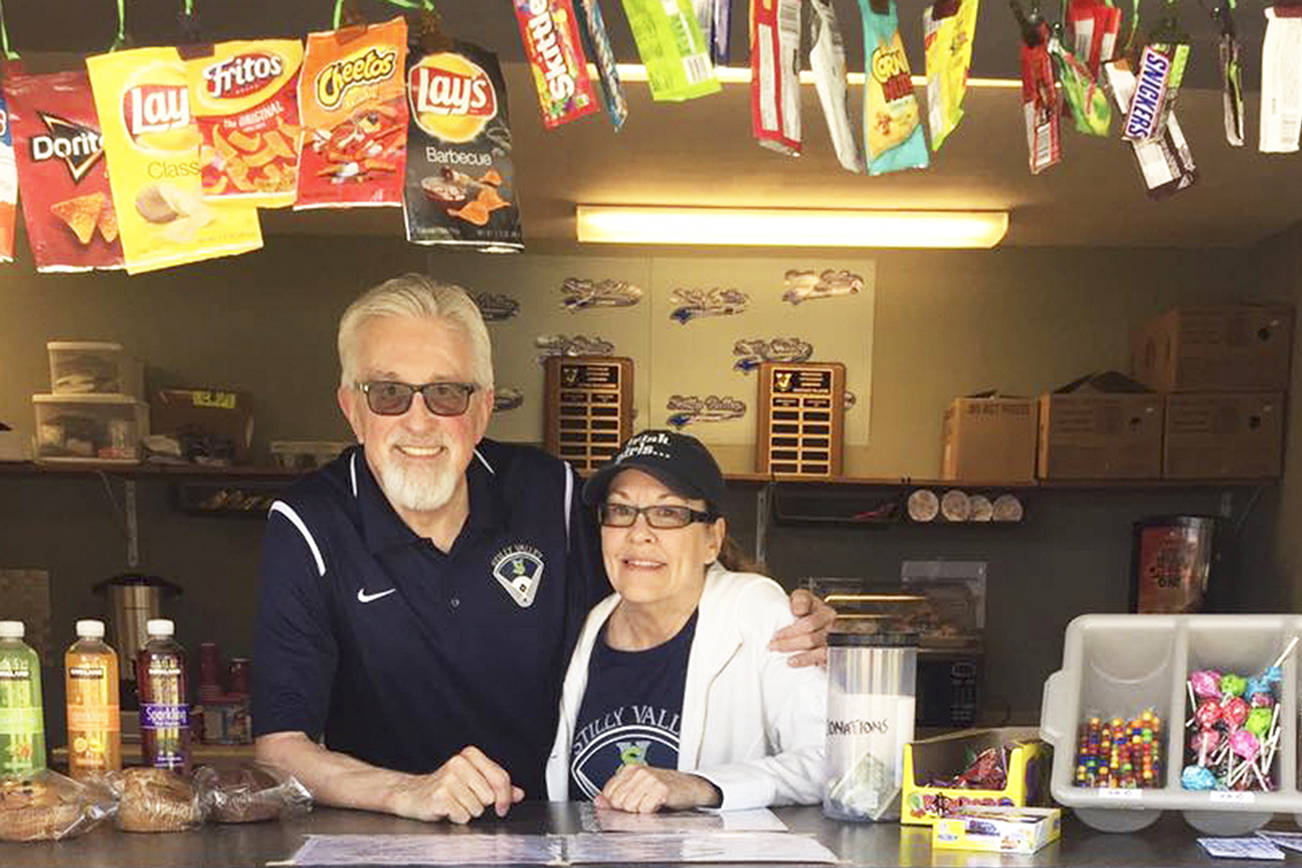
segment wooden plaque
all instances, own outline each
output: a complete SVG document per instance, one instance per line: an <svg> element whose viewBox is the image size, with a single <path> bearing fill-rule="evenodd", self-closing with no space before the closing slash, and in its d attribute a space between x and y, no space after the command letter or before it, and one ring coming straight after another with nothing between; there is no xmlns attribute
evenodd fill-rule
<svg viewBox="0 0 1302 868"><path fill-rule="evenodd" d="M545 365L545 450L567 461L579 472L595 470L606 463L618 453L620 446L632 433L634 364L632 358L595 356L554 356L547 359Z"/></svg>
<svg viewBox="0 0 1302 868"><path fill-rule="evenodd" d="M838 476L842 473L844 418L845 366L836 362L808 362L798 363L764 362L759 367L760 385L756 461L756 472L822 478Z"/></svg>

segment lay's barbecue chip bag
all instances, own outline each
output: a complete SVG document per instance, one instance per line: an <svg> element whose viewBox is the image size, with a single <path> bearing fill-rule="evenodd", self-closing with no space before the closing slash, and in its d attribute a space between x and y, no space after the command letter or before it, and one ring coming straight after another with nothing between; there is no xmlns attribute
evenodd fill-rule
<svg viewBox="0 0 1302 868"><path fill-rule="evenodd" d="M207 199L234 200L263 207L286 207L293 204L296 195L300 131L297 98L298 82L304 48L298 40L225 41L212 47L212 53L187 60L191 102L201 138L200 161L203 194Z"/></svg>
<svg viewBox="0 0 1302 868"><path fill-rule="evenodd" d="M201 190L199 154L200 134L191 112L186 65L174 46L121 51L90 57L86 61L103 136L111 189L129 275L221 256L238 254L262 247L262 239L255 207L205 201Z"/></svg>
<svg viewBox="0 0 1302 868"><path fill-rule="evenodd" d="M407 24L401 16L384 23L309 34L299 85L298 103L303 133L295 209L401 205L406 154L407 108L404 85L404 72L407 50Z"/></svg>
<svg viewBox="0 0 1302 868"><path fill-rule="evenodd" d="M510 252L524 249L516 201L505 84L496 56L473 45L455 42L451 50L409 58L407 74L407 91L410 110L404 212L408 240L415 243L478 249L488 252Z"/></svg>
<svg viewBox="0 0 1302 868"><path fill-rule="evenodd" d="M83 70L43 75L9 76L4 83L23 194L22 203L28 240L38 272L67 272L123 268L123 252L104 159L103 140L87 73Z"/></svg>

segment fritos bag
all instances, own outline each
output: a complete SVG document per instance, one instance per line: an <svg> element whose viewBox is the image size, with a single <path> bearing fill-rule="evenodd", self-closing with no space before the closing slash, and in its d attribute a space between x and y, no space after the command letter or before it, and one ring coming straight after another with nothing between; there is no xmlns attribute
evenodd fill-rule
<svg viewBox="0 0 1302 868"><path fill-rule="evenodd" d="M83 70L45 75L24 75L9 77L4 83L23 194L22 205L29 243L38 272L66 272L123 268L123 254L104 156L103 140L88 77Z"/></svg>
<svg viewBox="0 0 1302 868"><path fill-rule="evenodd" d="M300 131L297 98L298 79L303 57L302 43L297 40L229 41L212 46L212 53L187 61L191 102L201 138L200 161L203 194L207 199L234 200L263 207L277 208L292 205L296 194Z"/></svg>
<svg viewBox="0 0 1302 868"><path fill-rule="evenodd" d="M309 34L298 90L298 103L303 132L295 209L402 205L408 114L404 90L404 72L407 50L407 25L401 16L384 23Z"/></svg>
<svg viewBox="0 0 1302 868"><path fill-rule="evenodd" d="M410 114L404 212L408 241L419 244L446 245L502 252L523 250L518 208L515 202L505 83L496 56L473 45L455 42L451 50L409 58L407 81Z"/></svg>
<svg viewBox="0 0 1302 868"><path fill-rule="evenodd" d="M4 97L0 94L0 262L12 262L14 257L16 223L17 179L9 117Z"/></svg>
<svg viewBox="0 0 1302 868"><path fill-rule="evenodd" d="M205 202L200 185L199 132L191 113L185 63L174 46L121 51L90 57L86 61L103 136L105 153L111 169L109 177L128 274L135 274L216 257L243 253L263 246L256 208L247 205Z"/></svg>

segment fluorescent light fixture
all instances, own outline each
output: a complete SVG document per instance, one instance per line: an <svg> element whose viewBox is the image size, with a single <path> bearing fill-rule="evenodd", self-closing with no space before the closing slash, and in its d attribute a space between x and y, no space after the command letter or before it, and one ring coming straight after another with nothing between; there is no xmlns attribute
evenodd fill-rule
<svg viewBox="0 0 1302 868"><path fill-rule="evenodd" d="M715 66L716 78L723 84L748 84L753 76L750 67ZM967 81L967 87L976 88L1018 89L1022 87L1021 81L1016 79L971 77ZM621 81L627 83L645 83L649 81L648 71L643 64L617 64L616 69ZM847 72L847 83L851 86L863 86L865 82L865 74L861 72ZM816 81L811 70L801 70L799 80L802 85L812 85ZM911 80L915 87L925 87L927 82L925 76L914 75ZM588 64L589 75L594 79L598 77L598 71L595 65Z"/></svg>
<svg viewBox="0 0 1302 868"><path fill-rule="evenodd" d="M718 208L693 207L577 205L577 240L590 243L663 244L702 246L723 245L751 245L795 247L928 248L991 248L998 244L1008 230L1008 211L945 211Z"/></svg>

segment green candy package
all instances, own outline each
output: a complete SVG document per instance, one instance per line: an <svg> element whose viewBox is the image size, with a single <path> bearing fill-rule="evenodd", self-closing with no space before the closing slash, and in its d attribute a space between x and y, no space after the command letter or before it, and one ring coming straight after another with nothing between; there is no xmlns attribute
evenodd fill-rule
<svg viewBox="0 0 1302 868"><path fill-rule="evenodd" d="M895 0L873 6L876 0L858 0L863 23L866 64L864 115L865 140L870 176L914 168L926 168L929 164L929 155L922 126L919 105L914 93L910 69L899 32Z"/></svg>
<svg viewBox="0 0 1302 868"><path fill-rule="evenodd" d="M718 92L720 85L710 59L710 52L690 0L621 0L642 61L646 67L653 99L657 101L683 101Z"/></svg>
<svg viewBox="0 0 1302 868"><path fill-rule="evenodd" d="M1105 137L1109 134L1111 123L1111 109L1105 91L1091 75L1087 66L1083 63L1054 36L1049 40L1048 47L1066 103L1073 117L1077 131L1085 134Z"/></svg>

